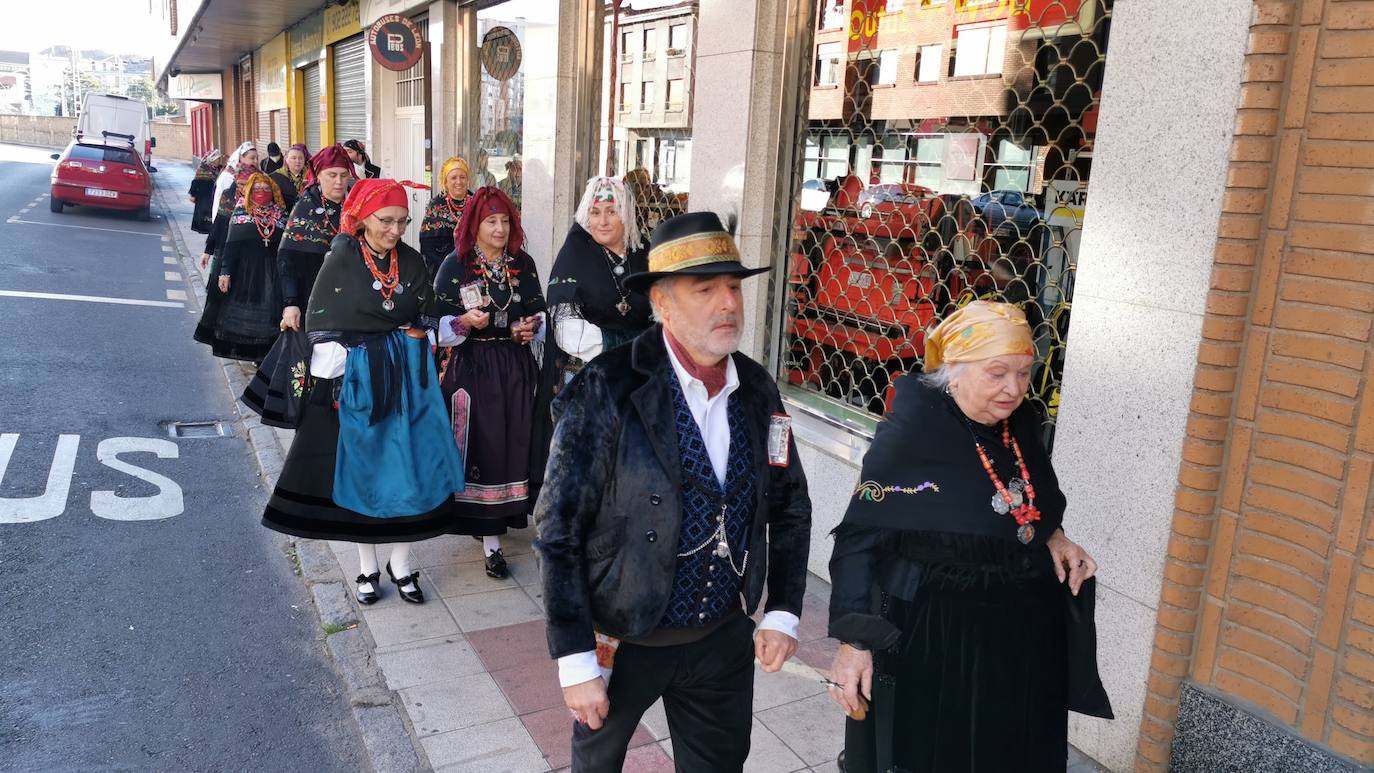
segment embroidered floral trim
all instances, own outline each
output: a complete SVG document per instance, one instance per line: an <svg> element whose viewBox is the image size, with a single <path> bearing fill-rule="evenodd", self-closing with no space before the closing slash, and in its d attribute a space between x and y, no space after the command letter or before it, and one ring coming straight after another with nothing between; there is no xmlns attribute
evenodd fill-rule
<svg viewBox="0 0 1374 773"><path fill-rule="evenodd" d="M940 493L939 487L936 483L928 481L913 487L886 485L881 484L875 481L863 481L856 489L854 493L861 501L880 502L890 493L913 495L928 491Z"/></svg>
<svg viewBox="0 0 1374 773"><path fill-rule="evenodd" d="M292 388L294 397L299 398L303 396L307 378L307 370L305 361L301 360L294 364L291 369L292 383Z"/></svg>

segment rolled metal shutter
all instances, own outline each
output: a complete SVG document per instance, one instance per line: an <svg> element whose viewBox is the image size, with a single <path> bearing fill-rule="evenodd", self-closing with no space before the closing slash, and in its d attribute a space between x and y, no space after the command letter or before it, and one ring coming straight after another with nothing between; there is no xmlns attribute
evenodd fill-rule
<svg viewBox="0 0 1374 773"><path fill-rule="evenodd" d="M332 71L334 136L336 142L343 142L349 139L363 140L367 137L365 74L366 58L366 46L362 34L334 44L334 66Z"/></svg>
<svg viewBox="0 0 1374 773"><path fill-rule="evenodd" d="M321 124L319 108L322 88L319 64L312 64L303 69L304 92L302 107L304 111L305 143L312 153L319 150L321 145Z"/></svg>
<svg viewBox="0 0 1374 773"><path fill-rule="evenodd" d="M274 139L284 151L291 144L290 137L290 118L288 109L273 111L275 126Z"/></svg>
<svg viewBox="0 0 1374 773"><path fill-rule="evenodd" d="M272 125L273 127L272 114L270 111L257 113L258 119L256 136L253 138L260 155L260 160L265 160L267 152L267 144L272 141Z"/></svg>

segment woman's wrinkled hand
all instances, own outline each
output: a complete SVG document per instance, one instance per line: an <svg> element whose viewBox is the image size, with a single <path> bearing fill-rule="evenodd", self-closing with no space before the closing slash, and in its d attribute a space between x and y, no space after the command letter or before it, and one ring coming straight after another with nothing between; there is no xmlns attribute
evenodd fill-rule
<svg viewBox="0 0 1374 773"><path fill-rule="evenodd" d="M210 261L210 255L207 253L203 253L200 257L200 267L203 269L207 267Z"/></svg>
<svg viewBox="0 0 1374 773"><path fill-rule="evenodd" d="M871 691L873 675L873 660L871 651L857 649L847 644L841 644L834 659L830 674L831 684L828 688L829 696L849 715L856 715L867 711L867 705L860 702L860 697L871 702Z"/></svg>
<svg viewBox="0 0 1374 773"><path fill-rule="evenodd" d="M228 293L231 285L230 276L222 274L218 278L218 286L221 293Z"/></svg>
<svg viewBox="0 0 1374 773"><path fill-rule="evenodd" d="M301 310L298 306L288 306L284 309L282 319L280 325L283 330L287 329L300 330Z"/></svg>
<svg viewBox="0 0 1374 773"><path fill-rule="evenodd" d="M1060 582L1067 582L1071 593L1076 596L1084 581L1096 575L1097 564L1081 546L1067 538L1061 529L1055 532L1046 543L1051 554L1057 576Z"/></svg>
<svg viewBox="0 0 1374 773"><path fill-rule="evenodd" d="M484 329L489 323L490 314L479 309L471 309L464 313L460 319L470 329Z"/></svg>

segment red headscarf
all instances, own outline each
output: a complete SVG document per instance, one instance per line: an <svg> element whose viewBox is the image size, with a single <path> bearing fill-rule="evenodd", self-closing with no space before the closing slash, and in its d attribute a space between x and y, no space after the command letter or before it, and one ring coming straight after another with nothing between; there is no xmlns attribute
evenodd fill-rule
<svg viewBox="0 0 1374 773"><path fill-rule="evenodd" d="M408 196L402 183L391 179L362 179L354 184L343 204L339 231L356 235L363 227L364 219L382 208L394 206L406 208L408 204Z"/></svg>
<svg viewBox="0 0 1374 773"><path fill-rule="evenodd" d="M517 209L506 193L494 186L486 186L476 191L467 202L460 220L455 230L455 246L458 254L463 260L471 259L479 226L484 219L494 214L506 214L510 219L509 237L506 249L509 254L514 255L519 253L523 247L524 235Z"/></svg>
<svg viewBox="0 0 1374 773"><path fill-rule="evenodd" d="M322 149L310 159L310 166L316 175L328 168L342 168L347 170L351 177L356 177L353 165L349 160L346 151L341 144L336 143Z"/></svg>

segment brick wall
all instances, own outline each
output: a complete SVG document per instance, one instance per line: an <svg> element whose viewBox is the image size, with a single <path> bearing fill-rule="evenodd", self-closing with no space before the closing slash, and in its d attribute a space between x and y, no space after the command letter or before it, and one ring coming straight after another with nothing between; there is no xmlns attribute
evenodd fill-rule
<svg viewBox="0 0 1374 773"><path fill-rule="evenodd" d="M1181 681L1188 678L1359 763L1374 763L1374 527L1369 498L1374 462L1374 357L1370 356L1374 303L1374 0L1259 0L1255 5L1201 345L1178 485L1137 758L1138 770L1163 770L1167 766Z"/></svg>
<svg viewBox="0 0 1374 773"><path fill-rule="evenodd" d="M0 117L0 142L4 142L58 148L65 147L72 138L76 122L73 117L5 115Z"/></svg>

